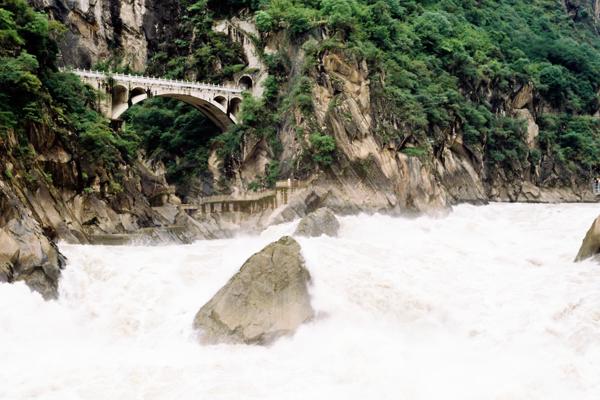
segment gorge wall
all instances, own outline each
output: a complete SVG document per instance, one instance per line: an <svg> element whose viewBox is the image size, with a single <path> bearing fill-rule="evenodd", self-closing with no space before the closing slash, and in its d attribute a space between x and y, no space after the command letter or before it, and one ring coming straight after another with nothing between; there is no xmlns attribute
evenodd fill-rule
<svg viewBox="0 0 600 400"><path fill-rule="evenodd" d="M158 50L162 42L176 40L175 34L181 10L181 3L177 1L134 0L130 1L114 0L32 0L31 3L38 9L43 10L52 18L62 23L67 29L63 39L59 42L61 53L60 63L65 66L89 69L99 64L116 65L128 65L133 71L143 71L147 64L149 54Z"/></svg>
<svg viewBox="0 0 600 400"><path fill-rule="evenodd" d="M339 213L372 212L436 212L458 202L515 201L550 202L595 200L588 186L591 172L554 152L547 144L547 116L571 112L546 100L534 82L512 80L507 84L484 79L476 85L458 84L460 94L491 108L495 114L520 124L516 158L490 152L490 138L473 141L466 127L467 116L459 116L442 129L433 123L425 124L430 136L419 135L398 111L398 100L384 91L393 71L384 71L336 42L344 35L327 26L310 27L293 38L275 22L267 32L246 8L235 8L213 19L205 7L190 17L192 4L176 1L132 0L88 1L32 0L32 4L66 26L66 32L58 41L60 52L57 64L85 68L97 66L161 74L184 64L177 77L204 80L203 71L216 71L227 80L237 83L242 76L252 77L258 97L246 107L240 125L210 146L206 172L194 190L185 190L185 202L193 203L197 196L218 190L230 195L268 186L275 179L310 179L312 187L300 192L285 209L247 217L243 225L257 230L270 223L293 219L324 205ZM10 128L1 140L2 150L0 189L1 231L0 280L24 280L48 297L56 296L57 280L64 262L53 243L54 239L86 244L101 236L140 233L158 241L225 237L241 226L218 218L188 215L177 207L183 201L167 178L164 163L135 149L134 156L121 149L129 144L117 133L111 143L120 151L107 163L86 148L82 135L64 127L59 112L50 111L50 122L28 124L21 139ZM597 23L598 4L564 2L565 12L575 20L591 10ZM223 61L214 55L238 47L240 51ZM209 21L216 33L199 29ZM230 142L236 144L230 152L224 151Z"/></svg>
<svg viewBox="0 0 600 400"><path fill-rule="evenodd" d="M405 150L420 143L384 143L375 133L394 116L387 115L381 97L373 96L367 63L336 53L320 53L318 71L312 71L314 114L317 123L336 139L338 156L334 165L321 179L335 191L342 187L353 188L343 201L367 205L370 201L378 208L396 207L420 210L440 207L463 201L481 202L489 200L508 201L593 201L589 188L588 176L582 177L576 172L566 170L549 157L542 157L537 162L515 165L509 170L500 168L490 169L481 150L466 146L459 127L441 133L446 137L442 145L423 156L416 157ZM60 44L63 64L86 68L109 59L138 71L145 70L149 59L178 38L186 35L176 22L187 12L179 2L156 2L149 0L124 1L66 2L58 0L34 2L70 29ZM281 124L279 133L284 150L278 158L264 141L246 140L234 187L243 191L247 183L263 175L266 164L275 160L284 164L297 159L302 151L289 127L311 129L300 120ZM298 44L282 39L282 35L269 36L260 49L256 50L252 39L260 35L250 22L235 18L229 25L240 29L228 32L232 40L242 43L252 68L263 67L259 74L261 92L265 77L265 66L261 65L259 53L288 55L292 66L301 64L306 56ZM509 90L513 95L503 94L501 112L525 122L527 148L538 151L539 124L537 120L540 109L548 106L538 101L534 88L529 84L519 84ZM572 18L577 18L585 11L597 16L599 5L565 1L565 9ZM490 86L486 101L495 101L499 94ZM289 83L305 71L292 67ZM328 33L314 32L316 41L329 40ZM369 194L359 191L355 188L368 190Z"/></svg>
<svg viewBox="0 0 600 400"><path fill-rule="evenodd" d="M348 203L366 204L373 202L378 208L397 207L402 210L433 210L462 202L482 203L487 201L530 202L595 201L587 176L579 176L556 163L551 156L544 156L536 163L525 163L509 170L491 169L484 155L464 144L461 130L446 131L443 145L431 154L415 156L409 152L417 143L382 142L375 133L383 120L390 117L372 96L367 64L343 58L335 53L325 53L321 58L313 94L317 124L324 127L335 137L338 148L338 162L323 180L330 184L334 193L343 188L346 194L337 194ZM535 109L533 89L527 85L515 89L513 97L505 99L507 106L505 113L526 122L526 143L530 150L539 149L538 137L540 129L534 117ZM343 209L342 205L328 204L334 208Z"/></svg>
<svg viewBox="0 0 600 400"><path fill-rule="evenodd" d="M424 145L413 138L392 142L383 140L377 134L386 123L398 124L385 108L385 102L380 95L374 95L369 68L365 62L334 51L317 54L318 67L310 71L315 124L336 139L336 158L331 168L308 171L319 175L323 186L345 198L338 201L350 203L350 208L372 205L376 209L392 208L422 210L439 208L462 201L483 202L488 200L511 201L569 201L594 200L588 188L588 176L581 176L579 171L569 171L544 154L534 162L527 162L507 168L490 168L483 152L466 144L459 126L441 133L444 137L442 144L417 156L410 149ZM33 4L68 26L68 32L60 43L63 65L89 67L109 59L138 71L144 70L152 56L178 38L186 36L176 22L187 12L179 2L156 2L149 0L123 2L111 0L65 2L60 0L34 0ZM283 165L282 178L302 174L286 166L301 159L312 128L305 117L296 112L288 115L277 130L284 149L278 157L265 141L246 138L241 159L234 172L235 180L231 185L237 190L245 190L248 183L260 178L269 162L276 161ZM235 18L229 26L240 27L236 32L228 32L232 40L242 42L252 68L260 67L261 92L266 67L259 62L259 53L287 55L291 65L289 83L305 72L299 67L306 57L304 49L280 35L268 35L258 50L252 40L260 35L250 22ZM501 113L526 122L526 146L533 151L539 151L538 139L540 128L537 120L540 111L549 106L539 100L532 84L519 84L501 94L489 87L486 102L502 101ZM597 17L599 5L570 1L565 3L565 9L572 18L578 18L582 12L589 12ZM330 40L328 31L315 31L312 38L320 42ZM222 177L218 166L211 169L216 180ZM304 137L298 141L297 128L304 128ZM217 159L213 164L222 165ZM346 195L339 193L344 188Z"/></svg>

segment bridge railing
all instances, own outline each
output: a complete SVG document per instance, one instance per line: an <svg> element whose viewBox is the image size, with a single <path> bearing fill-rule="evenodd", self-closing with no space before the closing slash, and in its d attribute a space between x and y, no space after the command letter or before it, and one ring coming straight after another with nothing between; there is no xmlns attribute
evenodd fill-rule
<svg viewBox="0 0 600 400"><path fill-rule="evenodd" d="M76 69L62 69L60 70L71 72L79 76L88 78L103 79L110 77L118 81L123 81L135 83L160 85L189 89L207 90L218 91L237 94L240 94L245 90L238 87L219 85L198 82L183 80L177 80L144 76L142 75L120 74L117 73L113 74L106 73L101 71L89 70L74 68Z"/></svg>

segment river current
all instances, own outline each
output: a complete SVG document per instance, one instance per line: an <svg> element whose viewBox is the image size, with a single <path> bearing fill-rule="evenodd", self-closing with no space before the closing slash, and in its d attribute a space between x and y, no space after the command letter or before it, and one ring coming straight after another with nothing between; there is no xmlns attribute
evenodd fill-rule
<svg viewBox="0 0 600 400"><path fill-rule="evenodd" d="M70 262L62 277L59 300L45 302L22 284L0 284L0 399L236 399L478 399L600 399L600 265L593 262L572 263L586 230L600 211L597 205L568 204L550 205L494 204L482 207L461 205L444 218L421 217L413 219L363 215L340 218L341 230L339 238L299 239L313 281L310 291L317 318L301 327L294 337L284 338L269 347L234 345L200 346L191 327L194 315L253 253L285 234L291 234L298 222L271 227L259 236L200 242L185 246L123 247L61 245Z"/></svg>

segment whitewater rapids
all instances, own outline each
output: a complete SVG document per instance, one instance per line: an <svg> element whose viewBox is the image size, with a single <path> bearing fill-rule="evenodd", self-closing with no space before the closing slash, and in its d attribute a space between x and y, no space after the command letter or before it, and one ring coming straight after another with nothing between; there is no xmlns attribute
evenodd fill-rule
<svg viewBox="0 0 600 400"><path fill-rule="evenodd" d="M301 328L294 337L281 339L270 347L235 345L201 346L192 329L193 315L233 275L250 255L283 235L292 233L298 222L272 227L259 236L200 242L188 246L122 247L61 245L70 262L60 282L60 300L45 302L22 284L0 284L0 399L209 399L402 399L413 400L424 399L600 399L600 265L593 262L572 263L583 236L600 210L597 205L550 205L494 204L486 207L459 206L446 218L421 217L412 219L371 216L342 217L340 238L299 239L313 280L311 295L318 317Z"/></svg>

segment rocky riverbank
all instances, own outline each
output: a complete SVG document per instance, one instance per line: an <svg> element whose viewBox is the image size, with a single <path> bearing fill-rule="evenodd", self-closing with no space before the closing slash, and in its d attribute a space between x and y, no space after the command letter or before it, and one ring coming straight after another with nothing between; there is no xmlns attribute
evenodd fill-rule
<svg viewBox="0 0 600 400"><path fill-rule="evenodd" d="M202 39L207 47L212 39L240 49L237 68L217 62L181 72L189 79L204 79L196 73L207 68L228 77L223 83L239 85L244 80L257 103L253 123L241 122L230 153L222 151L225 142L213 143L199 158L206 161L206 170L178 191L167 179L167 167L153 154L126 147L131 144L109 129L105 120L103 133L85 137L64 120L70 105L48 100L43 118L25 123L17 135L12 127L0 136L0 179L3 213L0 217L1 280L27 280L48 297L55 295L58 278L64 263L54 244L59 241L89 244L160 243L231 237L237 232L259 232L271 225L303 217L324 206L337 214L378 213L395 214L444 213L458 203L484 204L489 201L516 202L595 202L586 172L541 141L543 115L553 117L565 112L546 101L532 82L510 81L509 87L499 87L487 79L477 88L459 87L470 100L492 107L489 114L522 122L522 137L518 138L519 161L499 163L506 154L491 157L485 141L471 143L466 138L464 115L454 116L455 121L443 128L431 124L421 135L391 111L394 101L383 89L391 82L369 61L337 46L323 46L334 39L333 30L320 26L308 30L302 38L291 38L284 31L262 32L248 10L224 11L213 4L214 24ZM193 29L179 27L177 21L190 21L189 10L173 0L160 4L151 0L78 2L38 0L30 2L67 27L67 32L57 43L61 56L49 62L87 68L97 64L141 71L145 69L166 71L170 52L194 60L193 47L172 49L175 39L197 44ZM206 193L241 196L257 188L266 187L278 179L300 179L311 183L274 208L204 212L183 207L182 203L199 204ZM260 126L261 121L273 113L279 116L269 127ZM113 153L108 161L101 158L102 152L111 143ZM81 113L93 106L82 100ZM186 162L175 156L174 166ZM227 68L237 71L225 75ZM318 148L324 137L326 146ZM50 99L49 89L43 94Z"/></svg>

